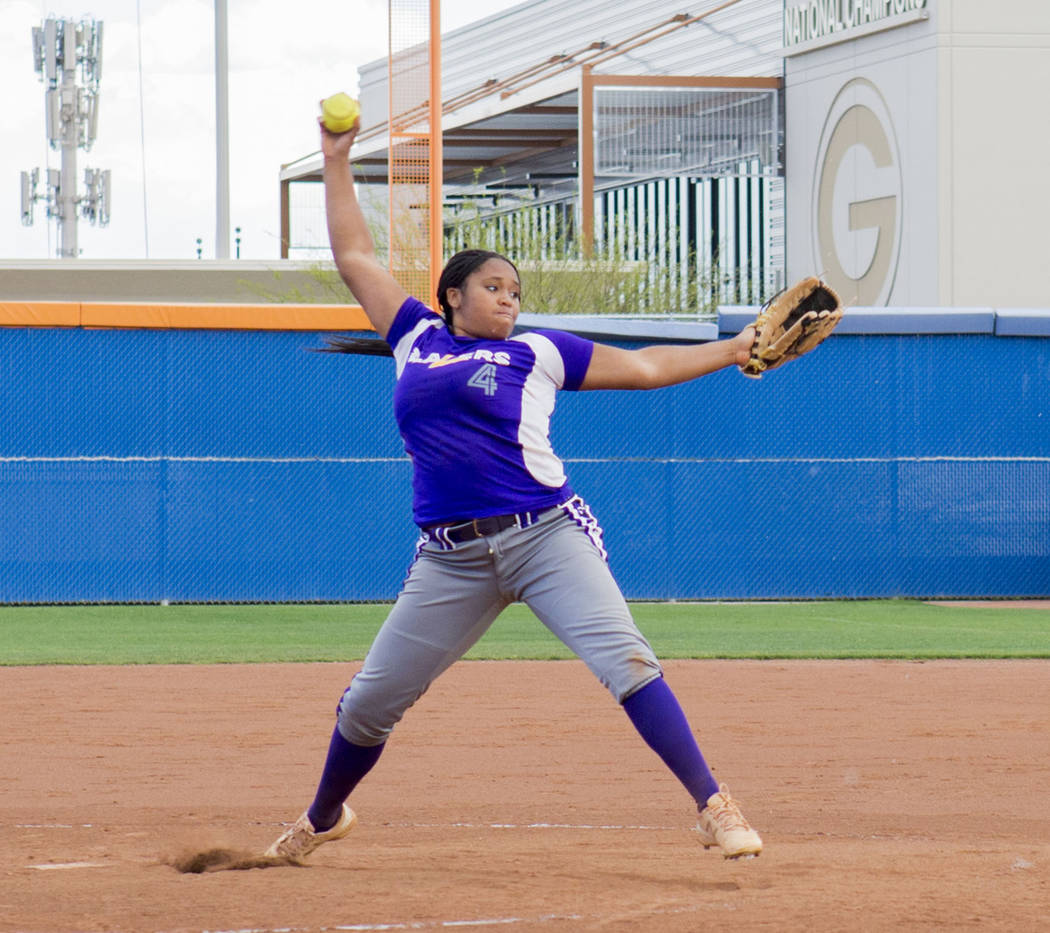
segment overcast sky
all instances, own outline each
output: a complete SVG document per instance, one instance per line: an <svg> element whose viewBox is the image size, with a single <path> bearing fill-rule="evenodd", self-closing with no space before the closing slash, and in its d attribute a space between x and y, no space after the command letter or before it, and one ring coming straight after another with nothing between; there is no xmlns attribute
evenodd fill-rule
<svg viewBox="0 0 1050 933"><path fill-rule="evenodd" d="M83 259L195 258L197 237L203 239L203 257L214 258L216 168L213 4L204 0L98 0L88 9L23 0L0 0L0 142L0 259L55 258L58 230L38 202L34 226L23 227L20 217L20 170L60 168L60 152L48 149L44 118L44 87L33 67L31 30L49 17L98 20L104 24L98 138L91 151L78 150L78 190L86 167L112 170L112 219L105 229L79 221L78 236ZM279 258L278 174L281 166L317 149L317 100L340 89L356 93L358 66L386 54L388 0L229 0L230 228L240 227L242 259ZM518 0L443 0L443 31L448 31L522 1Z"/></svg>

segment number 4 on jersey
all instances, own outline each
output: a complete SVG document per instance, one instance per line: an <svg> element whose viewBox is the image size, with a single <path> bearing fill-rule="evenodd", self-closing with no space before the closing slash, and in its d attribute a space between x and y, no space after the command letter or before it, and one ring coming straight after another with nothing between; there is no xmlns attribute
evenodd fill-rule
<svg viewBox="0 0 1050 933"><path fill-rule="evenodd" d="M471 376L467 384L472 387L478 388L483 390L487 396L491 396L495 394L498 388L496 378L497 366L492 363L486 363L479 367Z"/></svg>

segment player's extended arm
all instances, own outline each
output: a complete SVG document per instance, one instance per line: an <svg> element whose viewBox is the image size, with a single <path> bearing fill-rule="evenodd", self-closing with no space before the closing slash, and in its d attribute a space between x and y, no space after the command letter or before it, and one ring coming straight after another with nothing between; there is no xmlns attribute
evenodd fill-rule
<svg viewBox="0 0 1050 933"><path fill-rule="evenodd" d="M697 345L655 345L632 351L603 344L596 344L581 389L653 389L682 383L730 366L743 365L749 358L755 332L751 325L734 337Z"/></svg>
<svg viewBox="0 0 1050 933"><path fill-rule="evenodd" d="M349 162L349 153L360 124L356 124L346 133L334 134L321 127L326 213L330 242L335 263L341 277L363 308L379 336L385 337L400 306L408 295L389 272L376 259L373 239L355 193L353 177Z"/></svg>

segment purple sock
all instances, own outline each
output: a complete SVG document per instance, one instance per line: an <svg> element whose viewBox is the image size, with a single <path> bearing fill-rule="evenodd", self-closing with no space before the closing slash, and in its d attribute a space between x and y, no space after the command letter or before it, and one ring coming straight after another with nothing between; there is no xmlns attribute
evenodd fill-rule
<svg viewBox="0 0 1050 933"><path fill-rule="evenodd" d="M336 728L333 732L325 765L315 798L308 811L308 815L313 826L319 831L330 829L338 821L343 803L360 781L371 769L379 759L385 743L374 746L361 746L348 742Z"/></svg>
<svg viewBox="0 0 1050 933"><path fill-rule="evenodd" d="M661 677L649 683L626 699L622 705L634 726L647 743L659 756L696 800L698 807L703 808L710 796L720 791L718 783L712 774L696 742L684 713L673 692Z"/></svg>

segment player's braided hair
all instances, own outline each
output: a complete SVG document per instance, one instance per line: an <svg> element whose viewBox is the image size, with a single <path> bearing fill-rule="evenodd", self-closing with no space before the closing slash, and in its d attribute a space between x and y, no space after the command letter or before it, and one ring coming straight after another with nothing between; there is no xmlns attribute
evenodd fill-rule
<svg viewBox="0 0 1050 933"><path fill-rule="evenodd" d="M502 254L493 251L476 249L467 249L454 254L445 265L439 278L437 293L438 302L448 328L452 330L453 310L447 299L449 289L462 287L470 275L489 259L499 259L508 263L521 278L517 268L512 261ZM359 354L392 356L392 351L385 341L373 338L361 338L333 336L326 338L327 347L318 348L318 352L353 353Z"/></svg>

